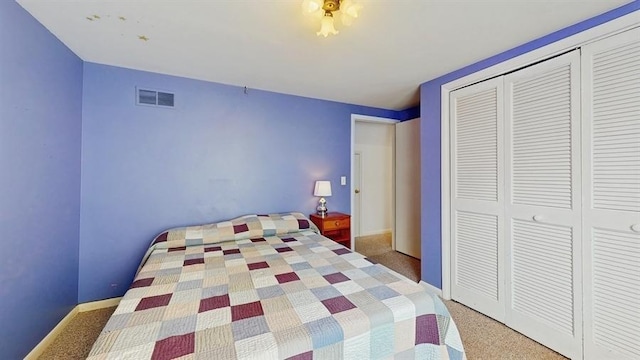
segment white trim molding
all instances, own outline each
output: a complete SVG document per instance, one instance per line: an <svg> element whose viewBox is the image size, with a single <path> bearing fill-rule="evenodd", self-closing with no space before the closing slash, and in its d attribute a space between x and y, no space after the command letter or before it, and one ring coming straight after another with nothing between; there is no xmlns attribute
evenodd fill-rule
<svg viewBox="0 0 640 360"><path fill-rule="evenodd" d="M24 359L27 360L37 360L44 352L64 330L78 313L101 309L116 306L118 305L122 298L123 297L117 297L103 300L79 304L74 307L27 355Z"/></svg>
<svg viewBox="0 0 640 360"><path fill-rule="evenodd" d="M428 292L432 294L434 294L442 298L443 296L442 290L430 284L425 282L422 280L420 280L419 284L423 286L426 290Z"/></svg>
<svg viewBox="0 0 640 360"><path fill-rule="evenodd" d="M381 229L383 230L370 231L370 232L362 233L358 236L360 237L369 236L383 235L390 234L392 233L392 229Z"/></svg>
<svg viewBox="0 0 640 360"><path fill-rule="evenodd" d="M47 347L51 345L60 333L66 328L73 318L77 315L78 311L78 306L75 306L41 341L40 341L24 359L27 360L36 360L43 354Z"/></svg>
<svg viewBox="0 0 640 360"><path fill-rule="evenodd" d="M442 284L443 299L451 299L450 285L452 280L450 276L451 268L451 239L450 235L451 229L451 210L450 201L451 197L450 174L450 128L449 107L450 93L454 90L504 74L550 58L568 51L609 36L629 30L640 25L640 10L628 14L544 46L468 75L459 78L441 86L441 198Z"/></svg>
<svg viewBox="0 0 640 360"><path fill-rule="evenodd" d="M116 297L118 298L113 298L102 300L85 303L79 304L77 307L79 312L84 312L96 310L106 308L113 307L119 305L120 301L121 301L122 297Z"/></svg>

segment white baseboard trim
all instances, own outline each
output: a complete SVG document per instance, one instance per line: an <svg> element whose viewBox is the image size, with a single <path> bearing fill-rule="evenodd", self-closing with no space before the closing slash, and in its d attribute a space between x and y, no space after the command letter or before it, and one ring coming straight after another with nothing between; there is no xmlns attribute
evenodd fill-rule
<svg viewBox="0 0 640 360"><path fill-rule="evenodd" d="M78 313L78 307L76 306L40 341L24 359L27 360L33 360L37 359L64 329L69 323Z"/></svg>
<svg viewBox="0 0 640 360"><path fill-rule="evenodd" d="M383 235L392 233L392 230L390 229L384 229L380 230L372 231L368 232L364 232L356 236L357 237L371 236L378 235Z"/></svg>
<svg viewBox="0 0 640 360"><path fill-rule="evenodd" d="M79 312L85 312L100 309L116 306L118 305L122 298L123 297L116 297L118 298L113 298L102 300L85 303L80 304L77 306Z"/></svg>
<svg viewBox="0 0 640 360"><path fill-rule="evenodd" d="M24 359L27 360L35 360L39 358L45 350L56 338L76 315L81 312L85 312L105 308L116 306L118 305L122 298L121 296L117 298L114 298L79 304L74 307L32 350Z"/></svg>
<svg viewBox="0 0 640 360"><path fill-rule="evenodd" d="M419 284L423 286L428 292L436 295L442 298L443 294L442 295L442 290L432 285L427 283L422 280L420 280Z"/></svg>

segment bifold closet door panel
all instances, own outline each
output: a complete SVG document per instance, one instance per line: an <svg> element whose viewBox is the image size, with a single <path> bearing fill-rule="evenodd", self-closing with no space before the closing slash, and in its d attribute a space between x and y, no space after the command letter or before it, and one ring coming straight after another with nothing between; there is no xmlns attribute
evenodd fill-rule
<svg viewBox="0 0 640 360"><path fill-rule="evenodd" d="M506 324L511 327L569 357L578 358L582 357L581 238L580 122L580 52L574 51L505 76L505 180L506 211L505 222L506 258Z"/></svg>
<svg viewBox="0 0 640 360"><path fill-rule="evenodd" d="M504 278L503 225L504 221L503 168L503 78L499 77L452 92L450 100L451 126L451 210L451 244L452 248L451 289L452 298L474 309L500 321L504 320Z"/></svg>
<svg viewBox="0 0 640 360"><path fill-rule="evenodd" d="M583 87L583 176L584 198L583 216L584 253L585 359L640 359L640 29L635 29L599 41L584 47L582 59Z"/></svg>

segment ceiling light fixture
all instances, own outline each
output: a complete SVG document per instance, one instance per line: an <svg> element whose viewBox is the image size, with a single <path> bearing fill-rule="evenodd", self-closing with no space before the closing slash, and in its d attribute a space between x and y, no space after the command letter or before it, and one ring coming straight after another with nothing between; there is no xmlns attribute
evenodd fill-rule
<svg viewBox="0 0 640 360"><path fill-rule="evenodd" d="M307 16L314 17L320 19L321 29L315 34L326 37L330 34L336 35L340 32L334 28L334 19L340 18L344 25L349 26L352 24L354 19L358 17L359 13L363 6L354 0L303 0L302 5L303 13Z"/></svg>

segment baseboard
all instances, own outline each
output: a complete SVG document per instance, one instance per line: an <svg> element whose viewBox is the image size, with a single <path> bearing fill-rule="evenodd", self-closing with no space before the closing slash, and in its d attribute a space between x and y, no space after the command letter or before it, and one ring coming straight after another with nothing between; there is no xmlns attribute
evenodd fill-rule
<svg viewBox="0 0 640 360"><path fill-rule="evenodd" d="M77 306L79 312L85 312L100 309L116 306L118 305L122 298L123 297L116 297L118 298L113 298L102 300L85 303L80 304Z"/></svg>
<svg viewBox="0 0 640 360"><path fill-rule="evenodd" d="M76 306L40 341L24 359L27 360L33 360L37 359L64 329L73 318L77 315L78 311L78 306Z"/></svg>
<svg viewBox="0 0 640 360"><path fill-rule="evenodd" d="M385 229L381 230L362 233L356 237L361 237L379 235L384 235L392 233L392 230L390 229Z"/></svg>
<svg viewBox="0 0 640 360"><path fill-rule="evenodd" d="M421 280L419 283L421 285L429 292L438 296L442 298L442 290L436 287Z"/></svg>
<svg viewBox="0 0 640 360"><path fill-rule="evenodd" d="M117 298L114 298L91 302L79 304L72 309L32 350L24 359L27 360L35 360L39 358L45 350L56 338L76 315L81 312L85 312L105 308L116 306L118 305L122 298L121 296Z"/></svg>

